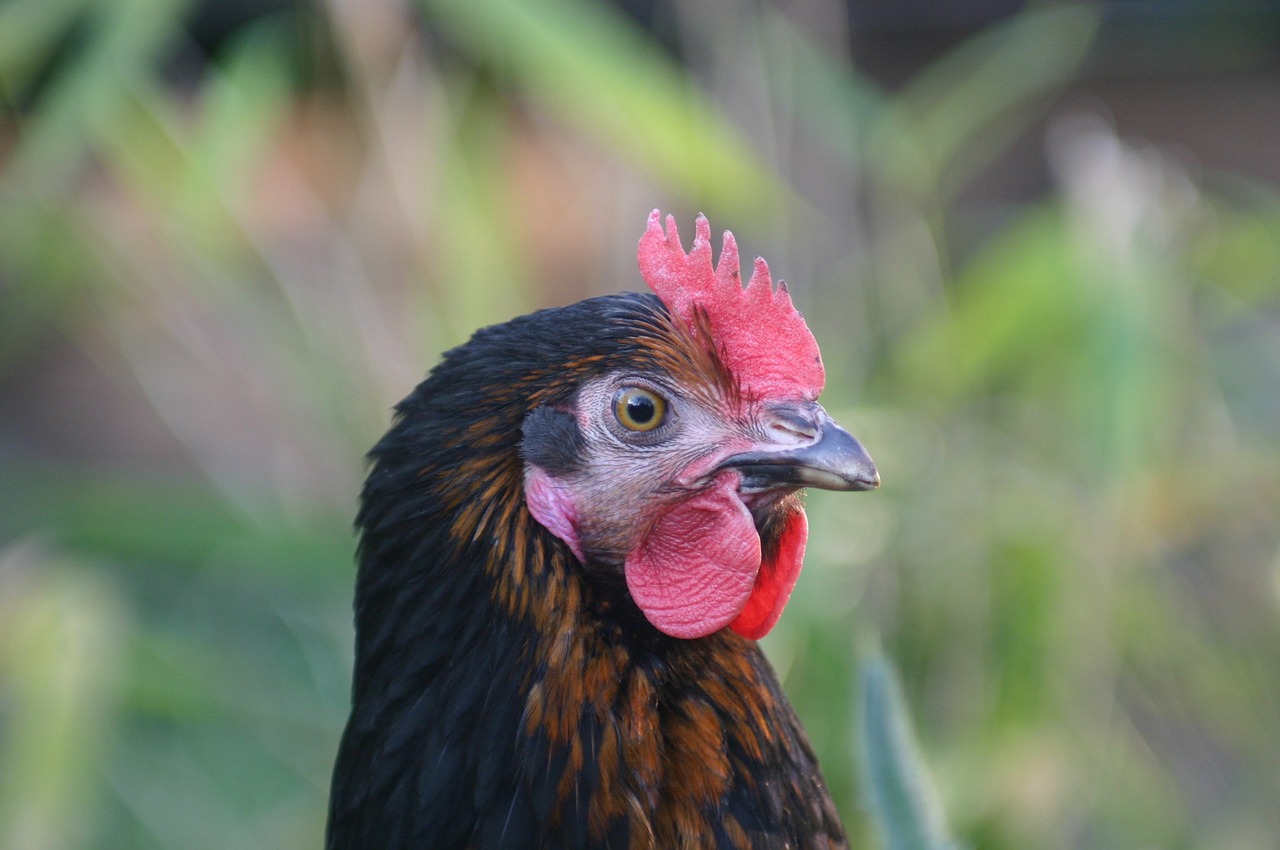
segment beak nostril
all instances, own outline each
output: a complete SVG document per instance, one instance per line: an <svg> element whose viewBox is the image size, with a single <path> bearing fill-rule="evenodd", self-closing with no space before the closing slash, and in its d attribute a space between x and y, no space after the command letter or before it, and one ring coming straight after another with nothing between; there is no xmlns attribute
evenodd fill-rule
<svg viewBox="0 0 1280 850"><path fill-rule="evenodd" d="M810 429L804 430L796 428L784 423L774 423L771 429L787 437L797 437L803 439L811 439L816 436L816 432Z"/></svg>
<svg viewBox="0 0 1280 850"><path fill-rule="evenodd" d="M810 441L818 437L819 429L815 424L797 415L787 412L783 412L776 415L770 423L770 430L785 438Z"/></svg>

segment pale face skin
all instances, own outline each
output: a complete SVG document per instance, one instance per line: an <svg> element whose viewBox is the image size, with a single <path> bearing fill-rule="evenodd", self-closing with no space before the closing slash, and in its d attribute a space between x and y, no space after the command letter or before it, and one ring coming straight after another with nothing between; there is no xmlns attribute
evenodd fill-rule
<svg viewBox="0 0 1280 850"><path fill-rule="evenodd" d="M807 528L796 492L805 485L850 489L846 480L800 462L802 452L813 449L833 430L843 435L817 403L802 400L745 404L708 382L676 387L662 377L624 372L598 378L581 388L569 413L577 423L580 439L575 469L557 475L530 463L526 470L526 497L530 510L542 524L567 543L581 562L623 569L634 599L657 628L676 637L699 637L732 623L758 591L772 601L758 603L781 611L799 569ZM763 564L768 565L766 585L776 579L786 587L761 589L756 580Z"/></svg>

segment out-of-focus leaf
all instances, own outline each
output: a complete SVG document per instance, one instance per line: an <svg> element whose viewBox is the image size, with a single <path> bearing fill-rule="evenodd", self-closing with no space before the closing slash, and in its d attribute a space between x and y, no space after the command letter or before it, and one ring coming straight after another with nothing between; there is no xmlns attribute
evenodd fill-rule
<svg viewBox="0 0 1280 850"><path fill-rule="evenodd" d="M738 209L740 215L762 215L792 200L790 189L747 148L742 137L720 117L717 107L692 86L676 65L613 10L603 4L563 0L422 0L433 22L464 45L474 57L510 76L510 80L557 114L616 151L645 166L700 207Z"/></svg>
<svg viewBox="0 0 1280 850"><path fill-rule="evenodd" d="M441 316L451 333L450 346L464 342L474 328L492 324L531 307L521 303L531 271L522 264L513 224L504 205L506 147L511 129L506 105L483 86L472 86L459 93L461 102L455 107L454 144L447 149L439 195L440 209L444 212L436 226L435 278L448 283L439 290Z"/></svg>
<svg viewBox="0 0 1280 850"><path fill-rule="evenodd" d="M866 77L851 73L838 59L828 55L799 32L791 20L782 17L771 23L771 29L784 45L782 52L787 59L791 89L780 93L782 103L790 104L800 119L840 154L851 169L859 171L867 138L892 100Z"/></svg>
<svg viewBox="0 0 1280 850"><path fill-rule="evenodd" d="M96 780L108 755L122 669L122 639L128 617L113 587L91 568L58 555L21 545L0 553L0 590L0 693L4 710L0 715L0 848L7 850L51 850L85 846L98 802Z"/></svg>
<svg viewBox="0 0 1280 850"><path fill-rule="evenodd" d="M101 272L95 257L82 240L83 222L77 212L63 208L51 208L31 198L16 194L7 196L0 189L0 375L11 364L19 361L31 346L47 341L53 330L67 330L80 319L87 280Z"/></svg>
<svg viewBox="0 0 1280 850"><path fill-rule="evenodd" d="M901 187L936 186L944 197L952 195L1025 131L1031 117L1025 108L1062 89L1075 74L1093 42L1102 13L1096 6L1067 4L1026 11L984 31L928 67L899 92L875 132L869 163L872 173Z"/></svg>
<svg viewBox="0 0 1280 850"><path fill-rule="evenodd" d="M860 679L862 699L860 732L862 777L886 850L956 850L956 845L948 838L934 788L916 744L907 712L894 675L887 661L878 656L864 660Z"/></svg>
<svg viewBox="0 0 1280 850"><path fill-rule="evenodd" d="M19 147L6 169L6 179L26 187L39 187L43 194L56 195L59 187L69 187L78 173L83 156L102 135L124 103L132 86L150 78L159 55L170 46L185 6L185 0L122 0L92 4L86 24L86 45L61 66L42 97L39 112L25 124Z"/></svg>
<svg viewBox="0 0 1280 850"><path fill-rule="evenodd" d="M56 50L66 31L82 9L90 4L90 0L7 0L0 8L0 100L19 96L29 79Z"/></svg>
<svg viewBox="0 0 1280 850"><path fill-rule="evenodd" d="M215 553L236 552L238 557L223 562L316 582L346 581L354 542L346 521L340 517L306 526L279 514L248 517L236 513L210 488L197 484L183 485L170 478L153 479L28 468L0 463L0 540L29 535L51 535L65 545L124 562L163 563L169 568L193 569L206 566Z"/></svg>
<svg viewBox="0 0 1280 850"><path fill-rule="evenodd" d="M100 139L110 167L117 172L123 184L146 192L157 211L157 221L173 233L170 243L189 255L196 266L222 265L225 273L193 275L189 284L248 282L245 258L252 250L240 223L243 204L254 196L250 190L261 175L265 151L283 119L289 78L281 56L283 37L269 26L261 26L229 47L221 63L209 69L195 109L195 122L162 87L138 80L121 100L116 119L103 127Z"/></svg>
<svg viewBox="0 0 1280 850"><path fill-rule="evenodd" d="M1070 339L1086 313L1087 299L1081 290L1071 236L1065 229L1060 211L1044 208L1026 215L1006 229L958 276L950 310L925 321L904 340L894 384L896 388L916 387L935 402L945 402L976 391L980 382L991 384L1016 375L1025 375L1028 363L1053 363L1055 359L1036 356Z"/></svg>
<svg viewBox="0 0 1280 850"><path fill-rule="evenodd" d="M1255 309L1280 296L1280 209L1268 213L1247 213L1218 202L1214 207L1217 227L1211 238L1202 241L1194 257L1202 273L1214 288L1233 297L1237 312ZM1228 306L1224 300L1219 302L1221 309Z"/></svg>

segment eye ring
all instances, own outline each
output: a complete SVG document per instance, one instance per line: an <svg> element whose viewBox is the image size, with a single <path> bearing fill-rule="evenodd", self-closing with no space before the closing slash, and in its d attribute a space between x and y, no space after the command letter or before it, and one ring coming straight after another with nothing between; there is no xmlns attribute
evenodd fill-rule
<svg viewBox="0 0 1280 850"><path fill-rule="evenodd" d="M615 418L621 426L632 432L651 432L663 424L666 419L668 405L665 399L650 390L640 387L631 386L620 388L614 396L613 409Z"/></svg>

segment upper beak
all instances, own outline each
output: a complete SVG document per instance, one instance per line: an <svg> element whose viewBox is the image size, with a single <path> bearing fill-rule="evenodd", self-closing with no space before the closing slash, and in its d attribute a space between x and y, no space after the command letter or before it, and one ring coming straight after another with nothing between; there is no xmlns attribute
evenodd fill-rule
<svg viewBox="0 0 1280 850"><path fill-rule="evenodd" d="M727 458L716 469L735 468L742 476L741 489L745 492L761 492L772 489L813 487L838 491L863 491L877 488L880 484L879 474L871 458L856 438L842 428L817 404L773 410L772 429L788 438L775 446L764 446Z"/></svg>

